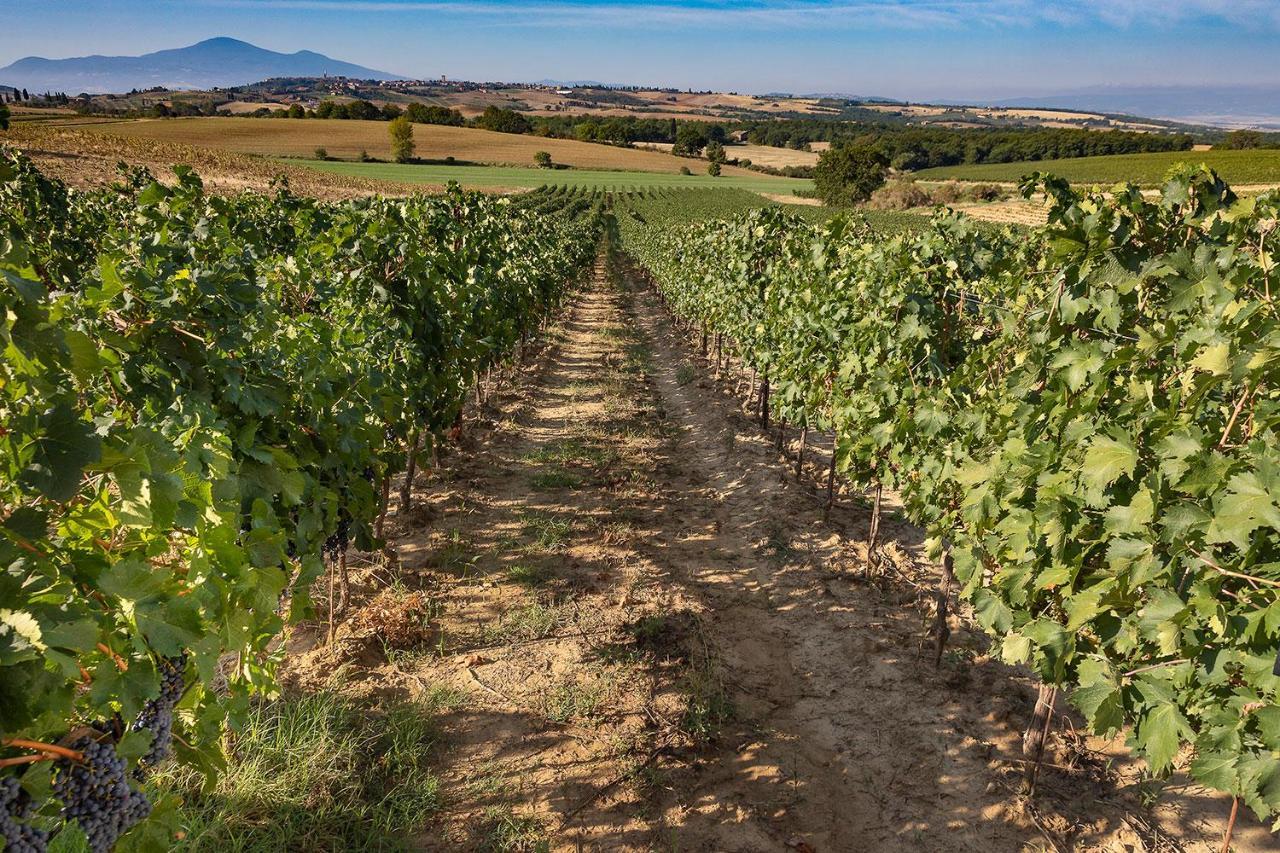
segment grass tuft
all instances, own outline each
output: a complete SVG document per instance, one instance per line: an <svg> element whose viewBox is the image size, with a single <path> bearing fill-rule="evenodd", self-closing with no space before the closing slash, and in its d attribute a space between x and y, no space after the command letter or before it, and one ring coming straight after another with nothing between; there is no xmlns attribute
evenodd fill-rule
<svg viewBox="0 0 1280 853"><path fill-rule="evenodd" d="M261 704L252 709L234 744L227 771L210 792L203 789L203 777L188 768L169 768L157 775L152 783L163 792L177 795L183 801L176 816L184 828L181 849L238 852L296 850L392 851L411 848L410 836L423 827L441 807L440 784L429 763L439 735L434 720L438 712L457 705L460 696L440 689L419 703L395 705L378 715L330 693Z"/></svg>

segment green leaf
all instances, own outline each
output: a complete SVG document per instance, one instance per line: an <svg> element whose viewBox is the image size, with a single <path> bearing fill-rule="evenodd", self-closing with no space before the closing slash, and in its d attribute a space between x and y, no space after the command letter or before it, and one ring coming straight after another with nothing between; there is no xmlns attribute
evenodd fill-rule
<svg viewBox="0 0 1280 853"><path fill-rule="evenodd" d="M70 499L78 490L84 468L98 459L101 452L101 441L92 423L79 417L69 405L58 404L40 416L41 434L35 440L36 450L32 462L23 473L23 481L37 489L51 500L62 502Z"/></svg>
<svg viewBox="0 0 1280 853"><path fill-rule="evenodd" d="M1093 731L1097 734L1106 737L1120 730L1124 724L1124 705L1122 692L1115 684L1102 682L1077 689L1071 694L1070 701L1085 717Z"/></svg>
<svg viewBox="0 0 1280 853"><path fill-rule="evenodd" d="M1121 440L1113 437L1095 436L1085 454L1083 474L1084 483L1095 489L1104 489L1123 476L1128 476L1132 474L1136 465L1138 456L1134 447L1127 439Z"/></svg>
<svg viewBox="0 0 1280 853"><path fill-rule="evenodd" d="M1193 739L1194 734L1184 715L1173 702L1164 702L1141 718L1137 731L1137 742L1145 753L1154 771L1161 772L1168 768L1183 743Z"/></svg>
<svg viewBox="0 0 1280 853"><path fill-rule="evenodd" d="M1270 494L1266 491L1253 473L1241 473L1232 477L1228 483L1226 492L1215 501L1212 516L1206 534L1206 541L1210 543L1230 543L1241 549L1247 548L1253 531L1263 525L1280 529L1280 512Z"/></svg>

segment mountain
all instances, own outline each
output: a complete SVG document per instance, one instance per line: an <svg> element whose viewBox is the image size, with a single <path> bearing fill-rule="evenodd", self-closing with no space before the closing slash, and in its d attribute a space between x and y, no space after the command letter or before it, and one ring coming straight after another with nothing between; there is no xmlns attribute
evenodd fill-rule
<svg viewBox="0 0 1280 853"><path fill-rule="evenodd" d="M90 56L60 59L26 57L0 69L0 82L35 92L60 91L70 94L87 93L122 92L159 86L174 89L204 89L247 84L274 77L344 76L360 79L397 79L401 76L333 59L315 52L304 51L288 54L270 51L236 39L221 37L209 39L187 47L159 51L139 56Z"/></svg>
<svg viewBox="0 0 1280 853"><path fill-rule="evenodd" d="M1200 86L1173 86L1098 86L1043 96L1010 98L991 102L1000 106L1058 108L1155 117L1193 123L1232 127L1256 127L1280 129L1280 85Z"/></svg>

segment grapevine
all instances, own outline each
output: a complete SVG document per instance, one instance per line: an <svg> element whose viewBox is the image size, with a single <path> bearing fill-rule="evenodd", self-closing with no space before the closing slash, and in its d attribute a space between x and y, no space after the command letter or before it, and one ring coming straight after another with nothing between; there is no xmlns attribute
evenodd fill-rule
<svg viewBox="0 0 1280 853"><path fill-rule="evenodd" d="M40 825L57 829L59 815L81 824L97 849L108 849L124 832L164 848L172 839L127 785L170 756L213 777L222 765L221 734L259 696L272 695L276 637L286 621L316 614L309 592L337 551L378 546L374 524L386 505L382 484L405 470L416 436L441 441L480 376L514 357L518 344L555 310L594 254L599 222L595 207L540 212L455 188L440 196L327 204L292 194L283 183L270 194L208 195L197 175L181 167L172 187L135 170L107 189L80 193L44 176L19 154L0 152L0 675L0 773L10 805L29 802ZM86 743L79 734L98 720L118 721ZM26 825L11 808L4 830L22 834ZM59 790L66 811L41 792Z"/></svg>
<svg viewBox="0 0 1280 853"><path fill-rule="evenodd" d="M888 237L870 233L856 218L812 225L775 209L691 224L656 205L639 202L617 217L626 249L649 271L666 305L701 336L715 336L772 385L766 405L788 423L835 433L834 466L856 486L883 486L899 492L908 518L924 528L1004 660L1030 665L1046 685L1061 688L1098 734L1121 732L1158 775L1184 759L1194 779L1236 797L1261 817L1280 817L1280 677L1275 673L1280 631L1280 458L1275 451L1280 409L1280 322L1273 296L1280 287L1280 192L1241 202L1208 168L1180 167L1171 173L1160 200L1148 200L1134 186L1080 194L1050 176L1034 176L1024 192L1052 199L1049 225L1037 231L996 231L942 210L924 230Z"/></svg>

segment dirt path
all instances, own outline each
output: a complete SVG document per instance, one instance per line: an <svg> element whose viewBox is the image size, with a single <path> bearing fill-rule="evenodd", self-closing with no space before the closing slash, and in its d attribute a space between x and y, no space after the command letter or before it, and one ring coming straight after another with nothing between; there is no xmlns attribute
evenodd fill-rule
<svg viewBox="0 0 1280 853"><path fill-rule="evenodd" d="M926 636L934 575L919 559L919 533L888 520L885 575L864 578L865 507L846 495L826 521L816 485L827 458L816 448L801 483L768 437L743 415L729 381L718 382L675 332L648 293L602 262L544 352L470 418L460 452L448 452L417 484L418 508L390 520L398 563L356 569L355 606L333 647L302 631L290 641L289 687L312 690L341 678L345 690L372 700L416 698L445 709L440 769L441 812L417 845L422 849L772 851L1208 850L1215 829L1195 808L1194 790L1152 815L1141 808L1132 778L1083 738L1057 737L1034 802L1021 796L1020 734L1031 714L1035 688L1026 676L987 657L982 640L953 619L951 651L936 670ZM1245 833L1240 850L1265 836Z"/></svg>

